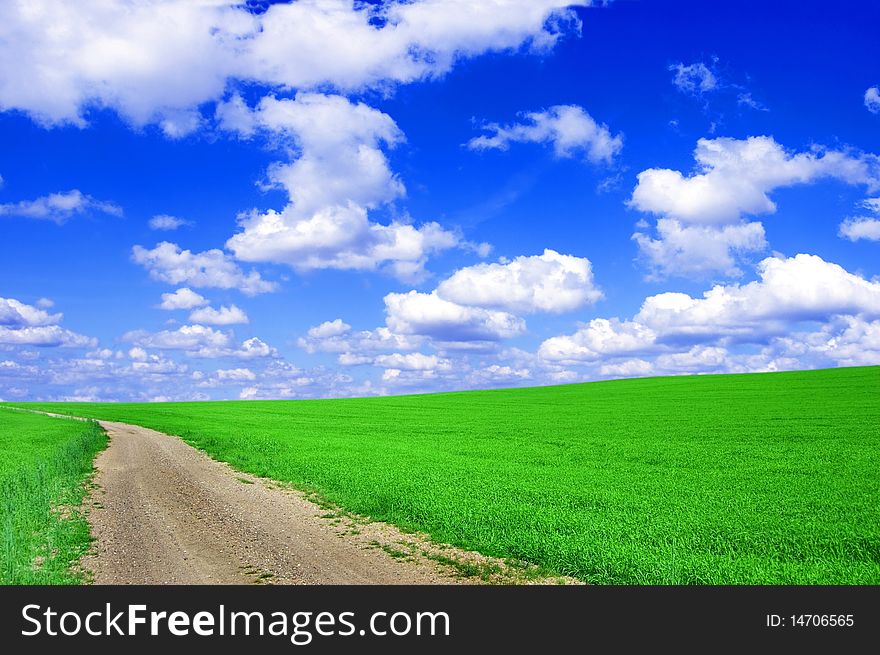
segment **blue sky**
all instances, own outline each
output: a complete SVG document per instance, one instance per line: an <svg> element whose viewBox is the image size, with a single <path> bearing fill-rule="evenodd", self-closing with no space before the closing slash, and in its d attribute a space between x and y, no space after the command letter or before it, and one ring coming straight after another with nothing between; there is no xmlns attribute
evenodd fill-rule
<svg viewBox="0 0 880 655"><path fill-rule="evenodd" d="M0 398L118 400L325 397L547 384L646 375L781 370L880 363L880 46L874 33L880 20L877 3L624 1L597 6L540 0L382 2L194 3L175 0L65 3L45 0L3 4L0 20Z"/></svg>

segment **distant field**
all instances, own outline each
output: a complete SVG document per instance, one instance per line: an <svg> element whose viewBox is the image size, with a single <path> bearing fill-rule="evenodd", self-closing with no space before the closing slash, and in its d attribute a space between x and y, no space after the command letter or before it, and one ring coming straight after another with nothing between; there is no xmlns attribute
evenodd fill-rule
<svg viewBox="0 0 880 655"><path fill-rule="evenodd" d="M880 366L792 373L657 378L539 388L369 399L145 404L50 404L43 409L138 424L175 435L244 471L294 483L352 511L428 533L436 539L497 556L524 559L592 583L633 584L719 583L724 584L880 584Z"/></svg>
<svg viewBox="0 0 880 655"><path fill-rule="evenodd" d="M75 568L77 560L86 552L90 542L89 525L75 509L82 500L85 489L83 484L91 471L93 458L106 444L106 437L96 424L0 409L0 540L0 584L72 584L82 581Z"/></svg>

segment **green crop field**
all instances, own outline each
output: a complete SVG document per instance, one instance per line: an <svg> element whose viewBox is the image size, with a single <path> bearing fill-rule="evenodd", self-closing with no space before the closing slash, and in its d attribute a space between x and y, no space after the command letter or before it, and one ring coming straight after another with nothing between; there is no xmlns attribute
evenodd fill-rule
<svg viewBox="0 0 880 655"><path fill-rule="evenodd" d="M85 492L84 483L92 470L92 459L106 444L106 436L95 423L69 420L10 410L0 410L0 520L2 524L2 543L0 547L0 584L70 584L80 582L83 576L75 569L77 563L90 544L89 526L78 509Z"/></svg>
<svg viewBox="0 0 880 655"><path fill-rule="evenodd" d="M637 379L551 387L366 399L145 404L54 404L41 407L72 414L130 422L174 434L241 470L293 483L349 510L430 534L435 539L497 556L517 558L593 583L630 584L880 584L880 366L806 372Z"/></svg>

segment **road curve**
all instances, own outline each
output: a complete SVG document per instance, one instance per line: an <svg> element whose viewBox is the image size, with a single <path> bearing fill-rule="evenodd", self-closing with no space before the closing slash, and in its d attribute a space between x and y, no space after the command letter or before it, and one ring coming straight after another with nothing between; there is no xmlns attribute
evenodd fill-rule
<svg viewBox="0 0 880 655"><path fill-rule="evenodd" d="M298 493L272 487L259 479L241 474L172 436L133 425L101 421L110 439L110 446L98 456L89 518L96 541L92 554L83 559L84 568L93 572L96 584L446 584L462 582L431 560L394 558L364 537L351 537L324 517L327 513Z"/></svg>

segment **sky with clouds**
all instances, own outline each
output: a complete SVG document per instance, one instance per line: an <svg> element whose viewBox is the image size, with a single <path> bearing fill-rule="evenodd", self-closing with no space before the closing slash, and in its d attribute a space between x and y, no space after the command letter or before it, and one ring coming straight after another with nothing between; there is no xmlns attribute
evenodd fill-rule
<svg viewBox="0 0 880 655"><path fill-rule="evenodd" d="M210 0L8 0L0 9L0 400L105 400L138 401L334 397L553 384L634 376L781 370L880 364L880 44L878 3L645 1L469 0L298 0L290 2Z"/></svg>

